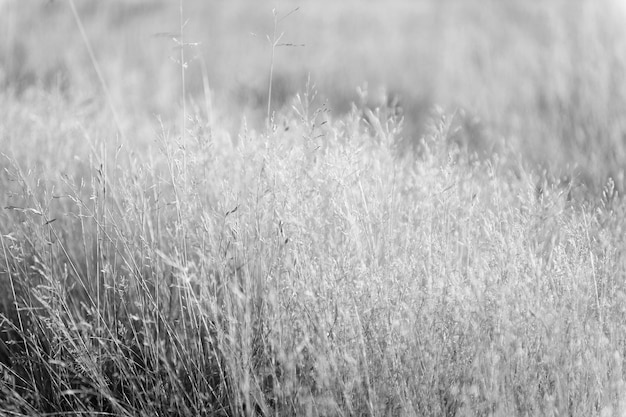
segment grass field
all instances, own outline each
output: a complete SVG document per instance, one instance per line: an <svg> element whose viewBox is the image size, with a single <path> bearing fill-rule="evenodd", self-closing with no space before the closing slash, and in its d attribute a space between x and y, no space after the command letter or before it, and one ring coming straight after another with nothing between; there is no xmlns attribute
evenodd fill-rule
<svg viewBox="0 0 626 417"><path fill-rule="evenodd" d="M0 10L0 415L252 416L626 416L626 207L622 198L626 184L626 10L621 0L484 0L208 2L57 0L3 1ZM272 52L273 7L283 43ZM272 95L267 94L271 67Z"/></svg>

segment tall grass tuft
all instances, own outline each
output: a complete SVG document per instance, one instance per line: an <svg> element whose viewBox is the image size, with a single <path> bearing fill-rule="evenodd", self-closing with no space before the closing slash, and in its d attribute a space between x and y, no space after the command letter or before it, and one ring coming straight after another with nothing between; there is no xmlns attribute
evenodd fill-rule
<svg viewBox="0 0 626 417"><path fill-rule="evenodd" d="M421 157L400 157L392 142L371 136L370 125L387 126L387 121L365 121L358 110L346 119L334 120L327 111L308 111L301 98L293 113L285 113L272 137L246 132L237 146L214 147L213 138L190 135L187 150L187 179L183 179L181 152L165 131L157 142L161 153L150 161L131 153L114 157L106 175L96 156L87 177L43 180L13 160L5 172L12 197L2 215L1 283L8 285L1 318L5 360L2 364L2 410L13 415L105 412L120 415L562 415L595 415L622 410L624 394L621 364L626 337L622 324L623 275L626 268L623 246L624 208L619 198L592 207L573 204L561 190L547 185L539 199L535 188L538 178L520 164L517 172L502 167L515 161L460 159L460 148L449 140L450 115L437 115L423 140ZM187 231L187 256L178 237L181 218ZM186 199L176 205L176 193Z"/></svg>

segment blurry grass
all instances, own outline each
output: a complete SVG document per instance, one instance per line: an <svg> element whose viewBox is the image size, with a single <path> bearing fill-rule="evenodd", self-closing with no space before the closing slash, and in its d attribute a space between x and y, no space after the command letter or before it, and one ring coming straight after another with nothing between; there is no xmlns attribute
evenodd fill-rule
<svg viewBox="0 0 626 417"><path fill-rule="evenodd" d="M623 7L620 0L582 0L533 3L518 1L395 1L390 3L332 2L302 3L297 18L282 22L287 41L307 46L280 50L275 59L274 97L277 107L289 107L291 97L303 87L309 76L319 88L321 98L336 113L346 114L357 97L355 86L368 81L371 107L381 106L389 97L396 97L405 112L405 140L415 143L424 134L433 104L449 109L463 108L469 120L483 128L465 136L471 150L489 151L503 140L520 150L526 158L548 169L557 178L567 173L598 194L609 176L620 190L624 190L624 135L626 38ZM107 79L114 80L111 93L117 106L131 118L126 127L133 138L137 126L151 125L156 114L168 120L176 118L180 89L176 65L168 61L177 55L175 43L160 34L180 31L171 17L177 13L177 4L155 0L146 2L81 2L79 11ZM220 123L236 141L243 116L251 127L262 127L266 118L261 108L266 104L269 51L264 36L272 31L271 7L257 7L245 1L232 1L225 5L186 0L186 14L191 17L185 29L187 39L200 45L186 48L190 62L185 81L190 98L203 101L202 61L205 65ZM0 17L6 36L0 48L4 84L21 91L37 84L91 96L97 95L97 81L84 51L68 10L62 2L31 2L18 8L9 6ZM281 13L296 7L289 1L273 3Z"/></svg>
<svg viewBox="0 0 626 417"><path fill-rule="evenodd" d="M301 21L286 31L297 42L305 42L313 63L327 53L328 72L345 78L319 77L319 99L299 67L282 50L276 63L285 79L273 127L261 135L253 118L240 125L241 106L213 100L224 114L206 114L201 80L190 66L187 132L181 139L176 66L166 66L170 45L165 37L127 41L142 21L161 33L169 23L170 3L82 3L79 9L111 85L113 103L123 116L124 138L118 136L85 55L73 53L59 59L59 67L46 62L60 44L75 52L80 43L69 34L32 25L30 19L46 12L51 22L72 24L63 4L28 3L31 12L10 13L13 28L33 27L2 45L3 88L0 94L0 206L0 412L10 415L81 413L123 415L359 415L403 416L620 415L624 412L625 299L626 251L624 239L622 100L619 43L619 26L605 10L581 0L572 11L556 2L528 6L512 1L478 9L455 2L415 6L401 1L387 12L399 27L379 26L390 38L384 49L376 45L376 8L351 6L343 16L336 5L297 16L349 29L339 36L353 37L359 27L372 29L340 52L347 60L334 63L331 51L312 47ZM247 98L255 95L255 77L266 81L268 51L257 45L249 55L259 66L245 67L234 52L226 63L214 48L234 48L235 39L209 38L207 66L217 97L227 97L230 86L221 72L241 68ZM233 30L224 15L249 23L262 35L266 17L244 2L236 2L213 15L209 31ZM437 34L416 49L428 52L428 65L418 65L408 47L424 27L408 23L415 16L432 21ZM188 40L202 36L199 19L210 5L189 2ZM360 89L351 107L346 95L367 72L369 60L358 61L373 50L372 86ZM406 59L406 66L384 65L398 54ZM321 29L316 40L333 39L331 30ZM459 111L432 110L435 101ZM537 39L515 35L532 27ZM291 99L290 83L305 91ZM393 77L385 91L375 85ZM564 179L560 171L579 176Z"/></svg>

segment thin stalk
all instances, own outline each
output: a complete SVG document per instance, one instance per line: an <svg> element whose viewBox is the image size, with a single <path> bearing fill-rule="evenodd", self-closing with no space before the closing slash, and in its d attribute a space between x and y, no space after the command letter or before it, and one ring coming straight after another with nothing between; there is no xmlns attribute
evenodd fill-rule
<svg viewBox="0 0 626 417"><path fill-rule="evenodd" d="M112 99L109 89L97 60L96 57L81 20L75 7L74 0L69 0L69 4L75 21L78 28L94 69L106 98L109 108L111 112L118 131L121 137L125 138L122 130L122 126Z"/></svg>
<svg viewBox="0 0 626 417"><path fill-rule="evenodd" d="M271 106L272 94L273 74L274 68L275 50L278 42L282 36L276 37L277 33L277 28L278 22L277 13L275 9L273 9L274 21L273 32L271 44L271 52L270 69L268 85L267 117L266 119L266 123L268 131L270 130L271 118Z"/></svg>
<svg viewBox="0 0 626 417"><path fill-rule="evenodd" d="M267 39L271 46L271 53L270 68L268 86L267 115L266 113L266 126L269 133L271 126L271 115L272 90L275 56L275 51L277 47L284 46L303 46L305 45L300 45L288 43L282 43L280 42L284 34L284 32L278 35L278 24L283 20L295 12L299 10L299 6L279 19L278 17L278 13L275 8L272 11L274 19L274 23L272 36L267 35Z"/></svg>
<svg viewBox="0 0 626 417"><path fill-rule="evenodd" d="M185 25L184 16L184 0L179 0L180 48L180 65L181 87L182 100L181 129L181 143L183 168L183 190L186 194L187 188L187 167L186 144L186 121L187 117L186 106L186 99L185 72L186 66L184 48L185 48L184 35L184 29ZM181 201L177 200L179 223L182 235L183 265L187 266L187 258L186 231L183 222L183 217L181 211Z"/></svg>

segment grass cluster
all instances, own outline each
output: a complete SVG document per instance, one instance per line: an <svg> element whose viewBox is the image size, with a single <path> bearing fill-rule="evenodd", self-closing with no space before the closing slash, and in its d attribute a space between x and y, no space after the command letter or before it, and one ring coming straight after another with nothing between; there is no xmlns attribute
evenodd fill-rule
<svg viewBox="0 0 626 417"><path fill-rule="evenodd" d="M366 89L344 115L329 109L309 85L260 128L242 123L237 135L222 117L207 80L220 77L205 71L203 87L197 90L184 56L192 49L179 38L178 74L141 71L154 60L133 63L60 61L58 68L45 74L28 73L29 37L0 45L0 123L0 415L243 416L609 416L626 414L626 375L622 364L626 349L626 207L622 199L624 150L621 105L626 99L619 89L621 59L597 62L599 74L581 57L580 71L565 75L566 85L551 91L550 78L538 77L523 85L501 79L504 62L485 61L490 52L467 46L476 60L460 78L432 79L433 83L492 75L494 83L474 109L489 116L487 127L468 111L416 113L392 97L372 98ZM104 25L117 14L131 20L155 12L148 3L137 5L136 17L115 1L79 4L78 15ZM168 90L181 90L177 80L164 84L165 115L148 121L142 111L157 103L151 85L159 77L183 78L184 106L173 105ZM583 162L581 170L564 179L558 170L541 170L545 149L566 149L571 150L554 164ZM508 1L498 10L528 18L553 16L556 2L528 9ZM481 22L485 12L449 0L439 12L438 26L447 13L461 13ZM591 20L587 31L595 36L573 39L571 48L611 35ZM99 53L111 46L88 24L85 37ZM445 75L463 60L458 50L442 60ZM101 63L102 72L85 82L78 73ZM464 26L443 25L448 39L457 39ZM514 139L523 132L531 143L547 143L536 151ZM52 19L70 19L57 5L48 5ZM426 120L418 131L404 128L413 116ZM540 54L537 73L554 66ZM602 44L580 51L604 56ZM388 13L416 10L401 2ZM455 90L462 99L474 91L471 86ZM601 13L584 0L575 3ZM277 85L273 99L286 95ZM49 42L65 35L51 32ZM277 57L275 78L283 66ZM375 6L357 13L374 13ZM105 89L106 98L92 91Z"/></svg>
<svg viewBox="0 0 626 417"><path fill-rule="evenodd" d="M609 185L596 204L573 202L569 189L550 185L537 189L538 178L513 157L472 158L451 142L451 117L436 115L416 154L398 149L399 121L379 118L388 111L368 112L368 123L357 108L347 117L336 120L323 107L315 111L309 94L296 101L293 112L279 115L269 133L243 132L236 147L221 142L218 130L203 131L193 122L185 143L162 130L151 158L118 149L94 149L79 173L44 178L46 166L26 170L24 163L4 157L3 187L7 200L1 219L0 277L3 287L1 408L6 415L21 415L104 412L119 415L450 415L622 415L626 390L622 362L626 346L624 206ZM16 114L15 127L27 123Z"/></svg>

